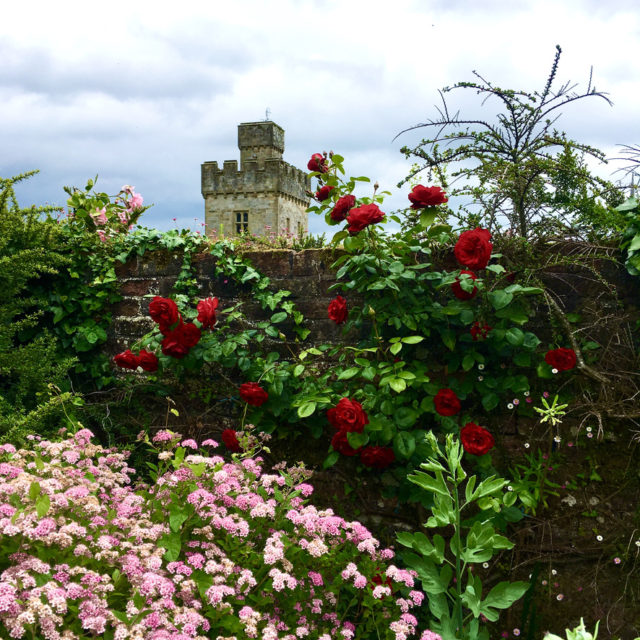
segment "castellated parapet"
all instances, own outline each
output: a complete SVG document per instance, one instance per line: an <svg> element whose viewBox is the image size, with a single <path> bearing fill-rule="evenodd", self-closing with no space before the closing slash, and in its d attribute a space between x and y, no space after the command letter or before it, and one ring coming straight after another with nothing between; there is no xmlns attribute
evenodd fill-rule
<svg viewBox="0 0 640 640"><path fill-rule="evenodd" d="M240 150L240 169L237 160L225 160L221 169L216 161L202 163L201 167L202 193L205 200L205 220L209 235L235 236L244 233L261 236L284 232L297 236L306 234L308 229L308 215L306 211L309 201L310 182L305 172L285 162L282 158L284 147L284 130L272 121L243 123L238 126L238 146Z"/></svg>

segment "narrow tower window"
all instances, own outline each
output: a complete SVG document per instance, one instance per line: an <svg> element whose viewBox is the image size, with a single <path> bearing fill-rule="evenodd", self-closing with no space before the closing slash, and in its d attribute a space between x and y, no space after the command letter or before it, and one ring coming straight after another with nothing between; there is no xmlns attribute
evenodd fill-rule
<svg viewBox="0 0 640 640"><path fill-rule="evenodd" d="M243 233L248 233L248 212L243 212L241 213L236 213L236 234L239 235Z"/></svg>

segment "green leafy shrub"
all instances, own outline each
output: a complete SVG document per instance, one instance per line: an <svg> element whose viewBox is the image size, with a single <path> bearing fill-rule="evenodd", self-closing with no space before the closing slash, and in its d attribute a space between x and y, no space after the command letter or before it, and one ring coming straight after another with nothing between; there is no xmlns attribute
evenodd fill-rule
<svg viewBox="0 0 640 640"><path fill-rule="evenodd" d="M49 384L66 386L66 373L73 364L73 358L61 354L55 337L42 329L43 318L48 309L45 300L33 293L44 278L55 275L68 264L60 239L60 227L51 216L54 209L47 207L19 208L12 186L36 173L31 172L9 179L0 179L0 279L3 289L0 305L0 439L19 439L29 431L49 432L60 419L62 412L58 401L50 397Z"/></svg>
<svg viewBox="0 0 640 640"><path fill-rule="evenodd" d="M447 436L444 451L440 448L432 433L427 439L434 453L408 479L426 493L434 496L432 514L424 525L428 529L454 528L448 546L442 535L437 533L430 537L421 532L413 534L401 533L397 535L398 542L413 550L402 554L407 565L416 571L426 593L430 612L434 620L430 626L442 636L443 640L489 640L488 630L480 626L481 616L492 622L498 621L499 611L508 608L529 589L529 582L499 582L483 595L483 583L478 571L482 564L486 567L495 554L514 546L507 538L497 532L491 520L492 515L513 507L518 496L503 478L491 476L479 482L476 476L468 476L462 467L463 447L451 434Z"/></svg>

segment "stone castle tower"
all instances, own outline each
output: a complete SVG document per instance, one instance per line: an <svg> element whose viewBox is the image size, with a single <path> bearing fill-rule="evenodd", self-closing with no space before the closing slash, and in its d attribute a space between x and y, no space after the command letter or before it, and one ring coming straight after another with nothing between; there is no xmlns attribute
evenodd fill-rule
<svg viewBox="0 0 640 640"><path fill-rule="evenodd" d="M238 146L240 150L240 170L237 160L225 160L221 170L216 161L206 162L201 165L201 189L205 202L205 219L209 235L215 231L217 235L234 236L246 232L258 236L287 232L300 237L308 231L308 213L309 197L306 193L311 187L306 173L282 160L284 148L284 130L272 121L252 122L238 125Z"/></svg>

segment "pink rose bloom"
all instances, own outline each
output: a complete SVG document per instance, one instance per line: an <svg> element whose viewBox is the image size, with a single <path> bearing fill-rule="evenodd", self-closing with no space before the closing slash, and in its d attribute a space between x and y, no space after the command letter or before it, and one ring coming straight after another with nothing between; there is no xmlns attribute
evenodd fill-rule
<svg viewBox="0 0 640 640"><path fill-rule="evenodd" d="M143 198L139 193L131 192L131 198L128 202L128 207L129 211L135 211L143 207Z"/></svg>
<svg viewBox="0 0 640 640"><path fill-rule="evenodd" d="M95 224L99 226L104 226L108 221L106 214L106 207L101 209L96 209L95 213L90 214Z"/></svg>
<svg viewBox="0 0 640 640"><path fill-rule="evenodd" d="M127 225L129 221L129 217L127 211L118 210L117 214L120 221L123 225Z"/></svg>

